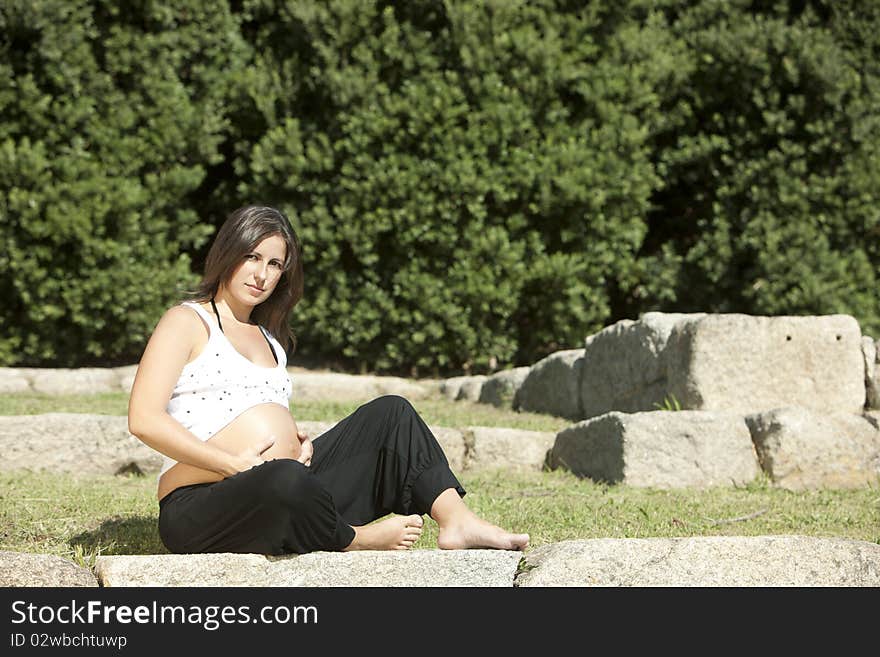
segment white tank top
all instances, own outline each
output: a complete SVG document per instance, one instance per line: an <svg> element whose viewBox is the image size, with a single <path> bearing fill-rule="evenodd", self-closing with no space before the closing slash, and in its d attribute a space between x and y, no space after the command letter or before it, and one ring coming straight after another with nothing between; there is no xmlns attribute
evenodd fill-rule
<svg viewBox="0 0 880 657"><path fill-rule="evenodd" d="M210 337L203 350L195 359L184 366L166 408L169 415L200 439L207 440L245 411L259 404L276 403L288 409L293 385L286 370L287 356L279 342L264 327L259 327L268 340L278 362L275 367L258 366L237 351L219 328L217 320L196 303L183 301L182 305L192 308L206 323ZM165 456L159 477L178 462Z"/></svg>

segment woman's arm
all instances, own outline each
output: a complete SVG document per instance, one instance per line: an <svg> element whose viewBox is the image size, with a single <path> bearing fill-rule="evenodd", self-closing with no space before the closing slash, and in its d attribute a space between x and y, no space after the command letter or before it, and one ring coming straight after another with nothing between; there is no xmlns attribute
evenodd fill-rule
<svg viewBox="0 0 880 657"><path fill-rule="evenodd" d="M231 454L208 442L200 440L167 413L166 407L183 368L190 359L199 337L204 331L202 322L192 310L178 306L168 310L159 321L146 347L138 367L131 391L128 412L129 431L153 449L177 461L219 473L225 477L250 468L264 461L260 454L273 444L273 439L249 448L241 454Z"/></svg>

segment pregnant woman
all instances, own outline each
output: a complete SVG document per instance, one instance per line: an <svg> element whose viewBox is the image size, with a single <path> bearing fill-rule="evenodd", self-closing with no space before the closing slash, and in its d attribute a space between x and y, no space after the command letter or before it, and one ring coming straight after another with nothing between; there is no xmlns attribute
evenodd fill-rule
<svg viewBox="0 0 880 657"><path fill-rule="evenodd" d="M168 309L158 323L143 353L131 392L128 415L129 431L165 457L158 484L160 537L171 552L245 552L275 554L364 549L409 549L422 534L422 515L428 514L439 524L438 547L445 549L486 548L521 550L528 546L528 534L512 534L478 517L463 503L464 490L449 468L446 457L425 423L406 399L388 395L365 404L313 441L299 430L288 406L292 388L286 369L290 314L304 292L300 243L287 218L273 207L247 206L233 212L220 229L207 255L204 277L190 300Z"/></svg>

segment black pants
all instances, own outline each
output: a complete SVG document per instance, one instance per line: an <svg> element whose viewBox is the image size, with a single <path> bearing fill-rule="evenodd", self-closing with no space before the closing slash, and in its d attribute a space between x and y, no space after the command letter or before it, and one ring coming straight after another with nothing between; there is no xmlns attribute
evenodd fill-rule
<svg viewBox="0 0 880 657"><path fill-rule="evenodd" d="M364 525L389 513L426 515L439 494L451 487L462 497L466 493L449 468L446 457L432 433L410 403L400 396L386 395L365 404L314 441L314 453L309 468L291 459L275 459L217 482L185 486L175 489L160 501L159 530L162 541L172 553L226 552L276 554L343 550L356 535L351 525Z"/></svg>

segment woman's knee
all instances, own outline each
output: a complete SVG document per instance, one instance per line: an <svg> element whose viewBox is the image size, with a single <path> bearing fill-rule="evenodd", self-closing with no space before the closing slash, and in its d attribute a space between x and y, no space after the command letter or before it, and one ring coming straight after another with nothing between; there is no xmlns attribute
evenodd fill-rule
<svg viewBox="0 0 880 657"><path fill-rule="evenodd" d="M296 505L307 505L313 500L325 494L320 484L302 463L292 459L276 459L257 466L265 469L265 479L261 488L260 494L264 502L273 505L287 506Z"/></svg>
<svg viewBox="0 0 880 657"><path fill-rule="evenodd" d="M402 396L391 394L378 397L369 403L374 408L386 413L393 414L406 414L415 413L415 409L407 399Z"/></svg>

